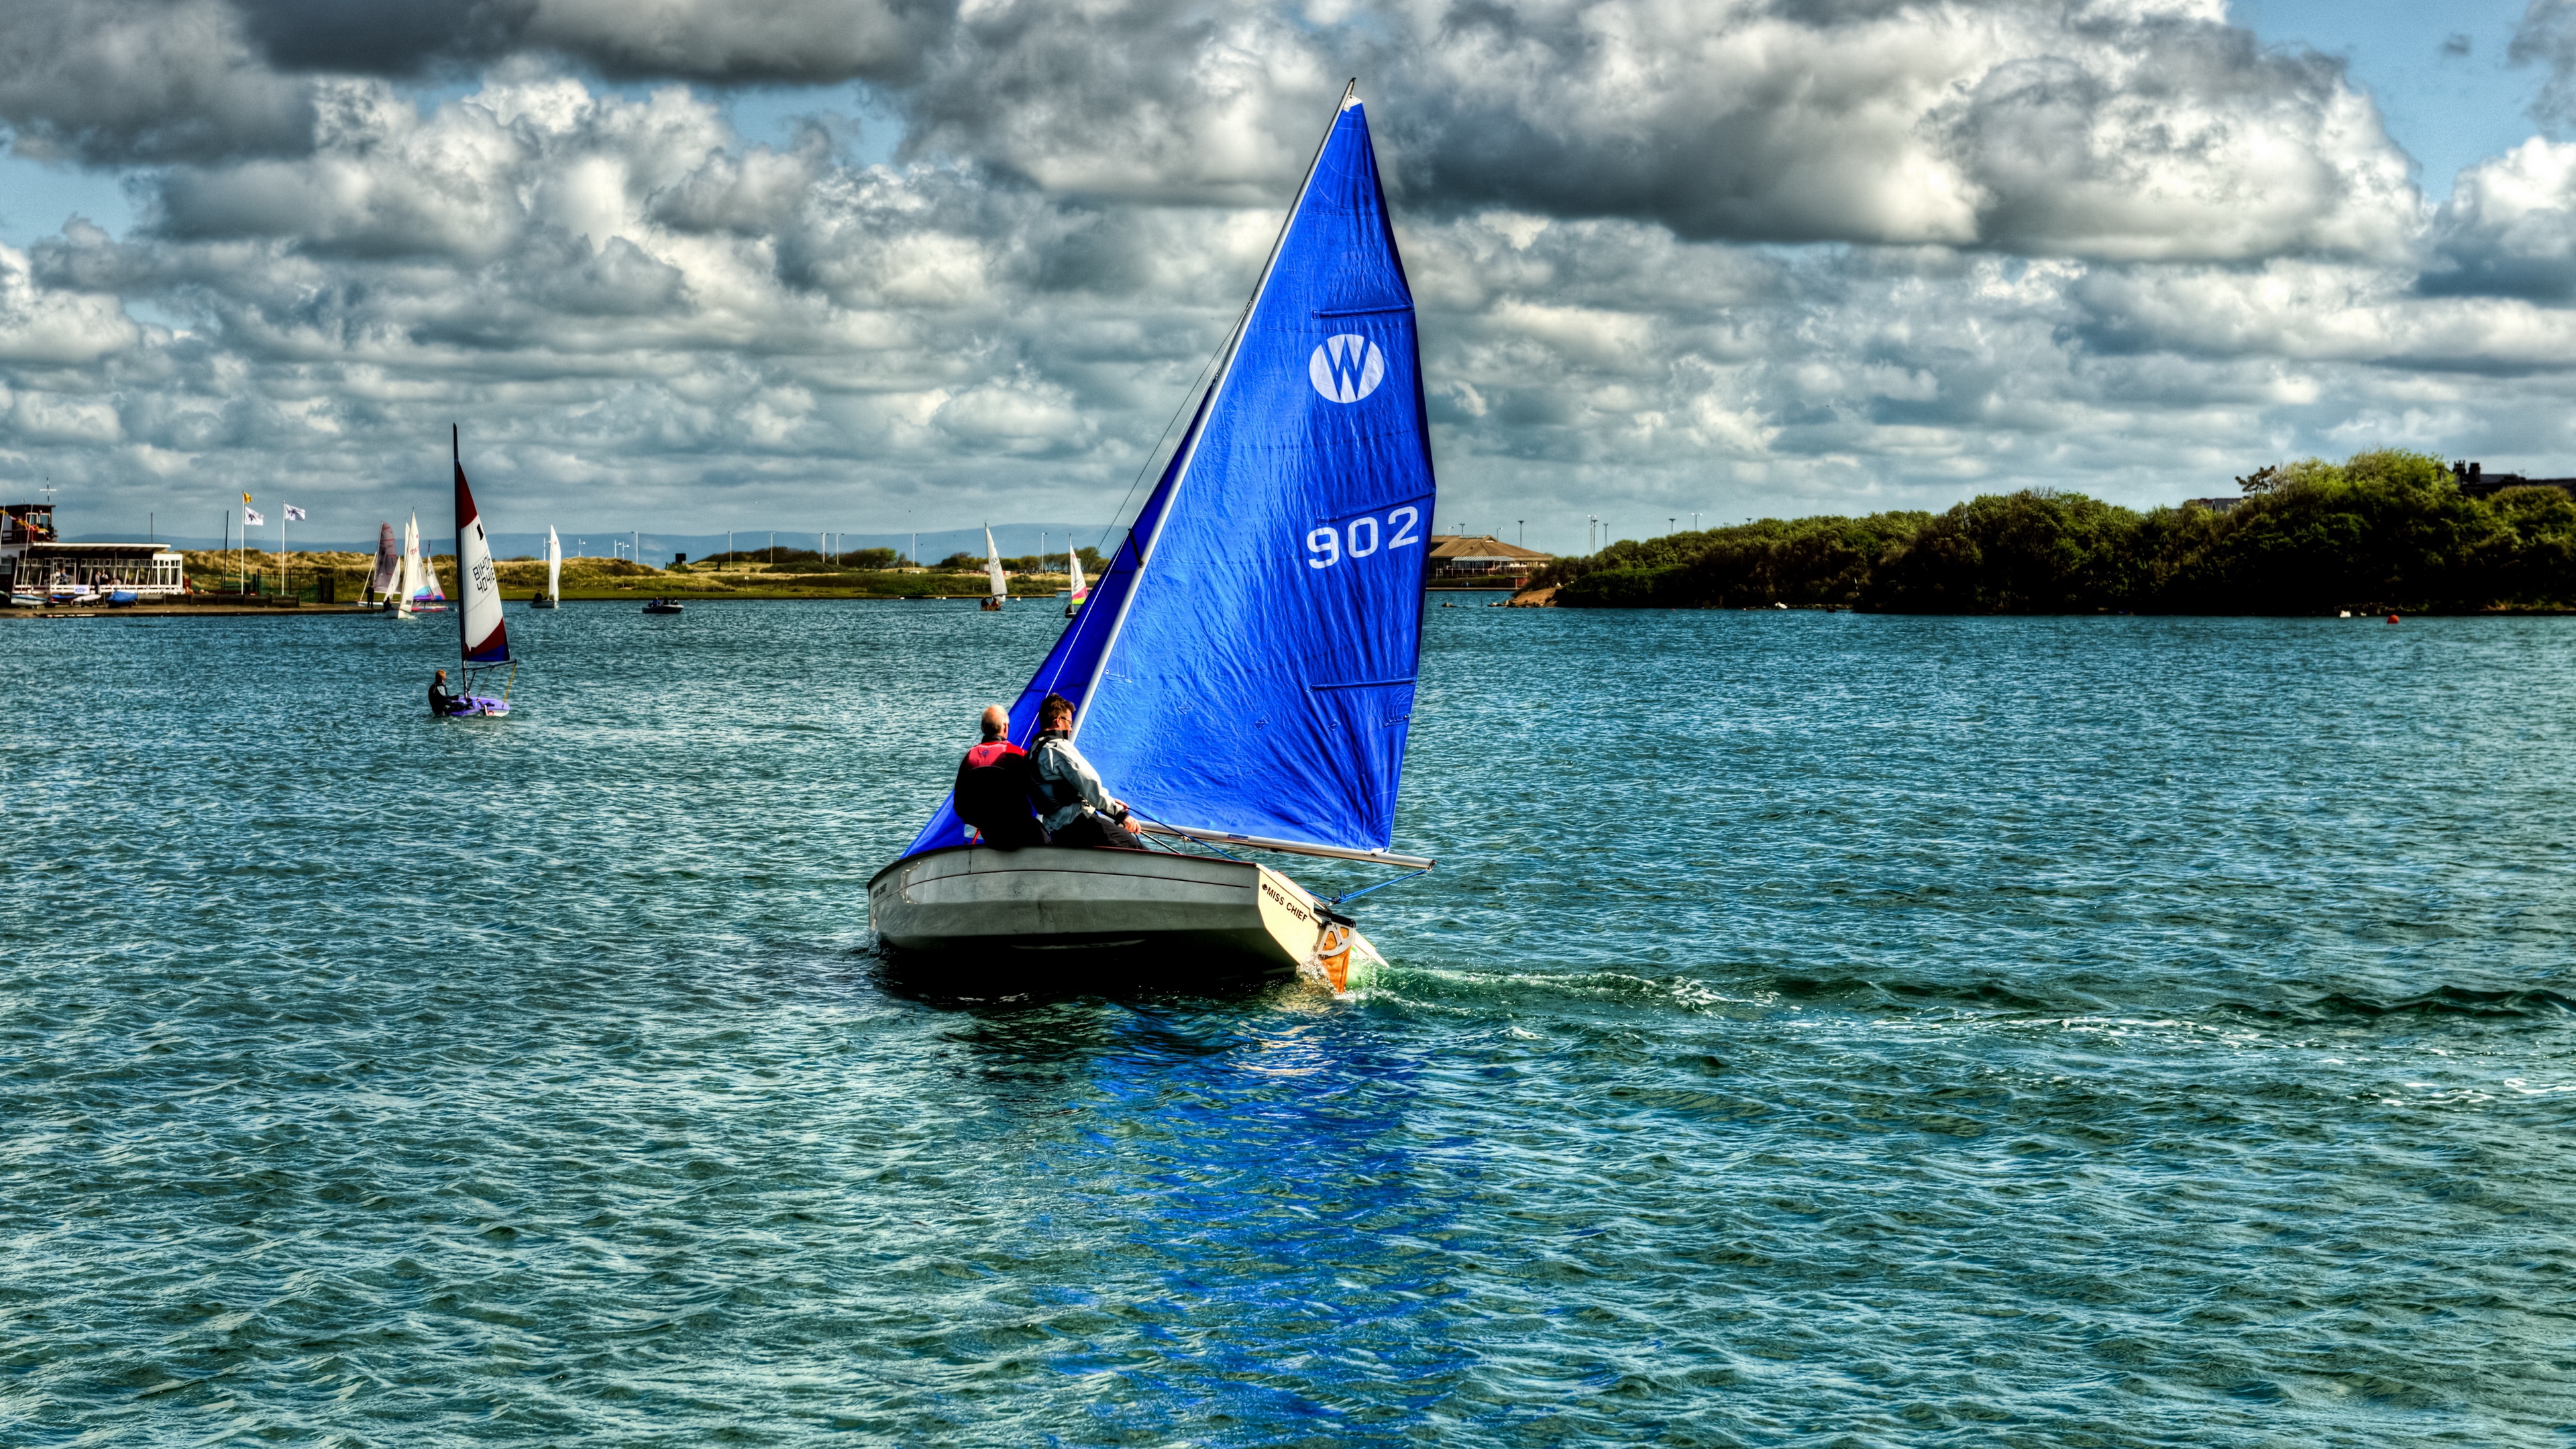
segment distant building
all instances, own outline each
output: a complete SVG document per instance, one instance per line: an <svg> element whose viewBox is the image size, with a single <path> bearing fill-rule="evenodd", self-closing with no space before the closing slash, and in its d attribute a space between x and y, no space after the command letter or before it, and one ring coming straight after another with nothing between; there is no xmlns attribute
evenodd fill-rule
<svg viewBox="0 0 2576 1449"><path fill-rule="evenodd" d="M65 543L58 540L51 504L0 504L0 580L14 596L127 589L142 598L173 597L185 592L181 554L156 543Z"/></svg>
<svg viewBox="0 0 2576 1449"><path fill-rule="evenodd" d="M2464 495L2482 499L2508 488L2521 487L2552 487L2576 497L2576 478L2531 478L2514 474L2483 475L2482 464L2474 461L2458 461L2453 464L2452 471L2455 482Z"/></svg>
<svg viewBox="0 0 2576 1449"><path fill-rule="evenodd" d="M2192 498L2184 500L2183 507L2198 507L2214 513L2227 513L2237 507L2244 499L2240 496L2223 496L2219 497Z"/></svg>
<svg viewBox="0 0 2576 1449"><path fill-rule="evenodd" d="M1490 536L1432 536L1426 562L1430 587L1517 587L1541 566L1554 560L1552 555L1501 542Z"/></svg>

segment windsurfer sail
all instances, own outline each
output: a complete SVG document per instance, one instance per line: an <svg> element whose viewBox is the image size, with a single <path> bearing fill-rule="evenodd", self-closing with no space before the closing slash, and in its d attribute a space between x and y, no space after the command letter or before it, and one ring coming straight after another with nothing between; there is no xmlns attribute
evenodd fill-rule
<svg viewBox="0 0 2576 1449"><path fill-rule="evenodd" d="M1068 545L1069 573L1069 595L1065 613L1067 618L1074 617L1084 603L1088 589L1082 570L1079 552Z"/></svg>
<svg viewBox="0 0 2576 1449"><path fill-rule="evenodd" d="M1396 246L1362 105L1346 93L1251 299L1179 446L1090 595L1011 709L1011 739L1024 744L1035 734L1038 701L1052 691L1075 702L1080 749L1143 817L1176 834L1324 855L1427 865L1389 852L1415 685L1426 547L1436 497L1413 302ZM912 843L909 854L965 843L965 827L945 803Z"/></svg>

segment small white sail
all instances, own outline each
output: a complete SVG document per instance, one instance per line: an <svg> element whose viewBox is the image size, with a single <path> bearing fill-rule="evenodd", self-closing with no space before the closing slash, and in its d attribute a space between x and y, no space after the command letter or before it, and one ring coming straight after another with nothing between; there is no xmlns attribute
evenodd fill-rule
<svg viewBox="0 0 2576 1449"><path fill-rule="evenodd" d="M555 529L550 525L547 552L548 574L547 595L550 600L559 599L562 558L558 536Z"/></svg>
<svg viewBox="0 0 2576 1449"><path fill-rule="evenodd" d="M986 529L988 552L987 571L992 598L999 600L1008 596L1004 572L988 525Z"/></svg>
<svg viewBox="0 0 2576 1449"><path fill-rule="evenodd" d="M397 586L397 617L408 618L413 616L413 600L419 590L422 566L416 511L408 520L404 533Z"/></svg>
<svg viewBox="0 0 2576 1449"><path fill-rule="evenodd" d="M422 551L416 512L407 521L405 549L404 607L398 611L405 617L418 612L439 612L444 610L445 595L432 561Z"/></svg>

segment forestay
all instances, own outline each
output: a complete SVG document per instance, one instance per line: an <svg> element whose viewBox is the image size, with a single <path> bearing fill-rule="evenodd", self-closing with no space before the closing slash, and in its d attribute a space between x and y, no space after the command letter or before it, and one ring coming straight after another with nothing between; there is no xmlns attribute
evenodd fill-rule
<svg viewBox="0 0 2576 1449"><path fill-rule="evenodd" d="M461 605L458 610L463 662L475 666L503 664L510 662L501 593L482 522L462 470L460 454L454 468L455 510Z"/></svg>
<svg viewBox="0 0 2576 1449"><path fill-rule="evenodd" d="M1362 106L1346 99L1316 157L1244 318L1180 445L1091 595L1012 709L1013 739L1033 737L1037 701L1052 690L1077 702L1080 748L1143 818L1186 829L1361 853L1388 849L1415 684L1427 547L1435 495L1412 299L1396 247ZM963 827L944 805L911 849L963 843Z"/></svg>

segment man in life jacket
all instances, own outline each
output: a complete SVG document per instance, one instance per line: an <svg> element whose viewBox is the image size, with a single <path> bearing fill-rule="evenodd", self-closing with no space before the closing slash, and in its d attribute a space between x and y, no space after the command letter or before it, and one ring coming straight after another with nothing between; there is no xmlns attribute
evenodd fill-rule
<svg viewBox="0 0 2576 1449"><path fill-rule="evenodd" d="M981 720L983 742L966 753L958 769L953 792L954 813L981 834L983 843L1005 851L1049 842L1032 809L1032 780L1029 755L1008 740L1008 713L999 705L988 707Z"/></svg>
<svg viewBox="0 0 2576 1449"><path fill-rule="evenodd" d="M1038 810L1052 843L1059 845L1144 849L1142 840L1122 827L1128 815L1126 803L1108 795L1097 772L1071 743L1073 708L1062 696L1050 693L1039 705L1040 733L1032 761Z"/></svg>

